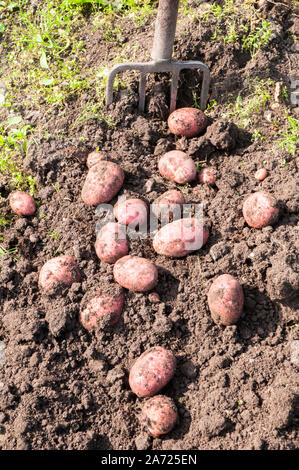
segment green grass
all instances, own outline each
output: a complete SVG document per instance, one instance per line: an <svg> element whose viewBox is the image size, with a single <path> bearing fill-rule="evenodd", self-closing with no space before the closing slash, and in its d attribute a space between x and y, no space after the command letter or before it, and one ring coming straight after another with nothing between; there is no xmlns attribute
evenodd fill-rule
<svg viewBox="0 0 299 470"><path fill-rule="evenodd" d="M287 131L279 131L278 134L282 137L278 141L280 148L286 150L293 156L295 156L298 147L299 135L299 121L287 113L284 114L287 120Z"/></svg>

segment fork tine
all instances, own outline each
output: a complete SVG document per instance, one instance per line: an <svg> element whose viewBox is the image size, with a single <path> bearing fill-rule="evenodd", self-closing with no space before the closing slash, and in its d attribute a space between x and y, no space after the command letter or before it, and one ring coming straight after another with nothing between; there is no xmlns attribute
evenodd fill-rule
<svg viewBox="0 0 299 470"><path fill-rule="evenodd" d="M145 104L146 85L146 74L142 72L141 71L139 86L139 103L138 107L139 111L143 113L144 112Z"/></svg>
<svg viewBox="0 0 299 470"><path fill-rule="evenodd" d="M170 115L176 108L176 104L178 88L179 75L179 71L174 71L172 77L171 88L171 92L170 111Z"/></svg>

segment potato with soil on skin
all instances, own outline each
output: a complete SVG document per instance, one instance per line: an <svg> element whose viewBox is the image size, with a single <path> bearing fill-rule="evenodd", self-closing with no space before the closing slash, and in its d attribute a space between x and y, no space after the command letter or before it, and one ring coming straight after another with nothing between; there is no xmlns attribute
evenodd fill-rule
<svg viewBox="0 0 299 470"><path fill-rule="evenodd" d="M224 274L217 277L212 284L208 293L208 303L211 315L215 323L219 323L227 326L234 324L238 321L242 313L244 304L244 293L239 281L229 274Z"/></svg>
<svg viewBox="0 0 299 470"><path fill-rule="evenodd" d="M132 391L140 397L149 397L158 393L172 378L175 372L176 366L176 359L172 352L160 346L156 346L146 351L136 360L131 368L129 376L129 384Z"/></svg>
<svg viewBox="0 0 299 470"><path fill-rule="evenodd" d="M181 151L177 150L173 150L164 154L159 161L158 166L160 174L165 178L169 180L180 184L184 184L195 180L196 176L196 167L194 161L185 153Z"/></svg>
<svg viewBox="0 0 299 470"><path fill-rule="evenodd" d="M72 286L70 285L75 282L79 282L81 278L79 268L76 262L72 257L68 256L61 256L50 259L42 266L39 276L39 285L46 291L50 291L55 290L59 288Z"/></svg>
<svg viewBox="0 0 299 470"><path fill-rule="evenodd" d="M124 172L117 164L107 161L100 161L100 162L92 166L89 170L81 192L81 196L84 202L88 205L96 205L110 201L119 191L123 185L124 177Z"/></svg>
<svg viewBox="0 0 299 470"><path fill-rule="evenodd" d="M148 399L142 409L140 420L141 425L148 430L150 434L154 437L169 433L174 427L178 419L178 413L177 408L173 400L166 396L162 395L158 395Z"/></svg>
<svg viewBox="0 0 299 470"><path fill-rule="evenodd" d="M108 290L100 290L96 295L89 299L84 309L80 313L80 321L84 328L91 330L101 327L112 326L118 322L123 309L125 297L123 290L116 285Z"/></svg>
<svg viewBox="0 0 299 470"><path fill-rule="evenodd" d="M263 191L260 191L250 195L246 198L243 204L243 216L245 220L250 227L257 228L262 228L267 226L272 225L277 221L279 214L278 202L275 197Z"/></svg>
<svg viewBox="0 0 299 470"><path fill-rule="evenodd" d="M198 175L198 179L200 183L214 185L216 181L215 169L212 167L205 167L200 171Z"/></svg>
<svg viewBox="0 0 299 470"><path fill-rule="evenodd" d="M99 151L94 151L90 153L89 153L87 158L87 162L86 162L89 169L96 164L101 163L99 162L105 161L107 160L107 156L105 152Z"/></svg>
<svg viewBox="0 0 299 470"><path fill-rule="evenodd" d="M180 191L176 190L168 190L160 196L153 202L152 206L152 210L158 219L164 219L181 218L181 214L183 206L185 203L185 199L183 195Z"/></svg>
<svg viewBox="0 0 299 470"><path fill-rule="evenodd" d="M182 257L201 248L206 242L209 235L209 231L199 219L189 217L191 218L180 219L163 226L155 235L153 241L153 247L156 252L161 255L173 257Z"/></svg>
<svg viewBox="0 0 299 470"><path fill-rule="evenodd" d="M16 191L11 194L9 198L9 201L11 209L14 212L18 215L27 216L33 215L35 213L36 209L36 204L34 198L30 195L22 191Z"/></svg>
<svg viewBox="0 0 299 470"><path fill-rule="evenodd" d="M192 137L197 136L203 132L206 128L208 124L208 118L201 110L189 107L178 109L171 113L168 119L168 123L169 129L173 134L178 135L184 136L189 138Z"/></svg>
<svg viewBox="0 0 299 470"><path fill-rule="evenodd" d="M98 257L102 261L108 263L114 263L122 257L127 255L129 250L128 245L125 228L118 223L110 222L103 226L97 235L95 246L95 250Z"/></svg>
<svg viewBox="0 0 299 470"><path fill-rule="evenodd" d="M157 284L158 278L158 271L155 265L150 261L145 258L135 256L127 255L118 260L115 264L113 272L115 281L123 287L129 290L139 292L145 292L151 290Z"/></svg>
<svg viewBox="0 0 299 470"><path fill-rule="evenodd" d="M148 207L146 203L142 200L137 198L133 198L129 199L123 200L118 201L114 207L114 216L121 224L128 225L130 224L135 226L143 224L147 219L148 213Z"/></svg>
<svg viewBox="0 0 299 470"><path fill-rule="evenodd" d="M264 168L260 168L262 169L257 170L255 174L255 179L259 181L262 181L267 177L268 173L266 169Z"/></svg>

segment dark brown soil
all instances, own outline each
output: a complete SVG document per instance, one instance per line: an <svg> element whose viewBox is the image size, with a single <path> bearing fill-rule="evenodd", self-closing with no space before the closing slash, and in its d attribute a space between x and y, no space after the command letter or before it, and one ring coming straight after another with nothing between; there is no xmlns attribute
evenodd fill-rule
<svg viewBox="0 0 299 470"><path fill-rule="evenodd" d="M36 217L15 218L13 225L5 232L3 244L7 247L18 246L18 257L0 256L0 338L5 344L5 362L0 368L0 447L7 449L291 449L298 447L298 379L295 361L290 361L291 343L298 338L298 293L299 281L298 258L298 214L299 208L298 161L282 150L272 150L270 126L261 118L259 128L269 140L251 143L250 136L219 116L213 116L205 136L188 140L170 135L163 120L168 94L164 77L150 77L149 83L148 115L139 115L136 109L136 86L110 109L110 116L117 124L111 127L103 120L88 120L72 134L69 127L76 115L76 102L69 103L65 113L48 119L41 115L40 122L53 135L63 132L70 137L52 137L31 145L25 164L38 180L40 205ZM88 292L113 282L112 266L99 262L94 249L96 224L99 220L94 209L85 206L79 194L87 172L84 160L88 152L98 147L106 151L109 159L120 164L125 172L125 182L121 194L140 197L150 203L166 190L177 187L158 176L157 159L164 151L176 148L185 150L198 162L205 160L217 169L218 177L215 188L199 184L181 188L188 202L202 203L211 234L206 246L200 251L181 259L171 259L154 255L151 239L130 241L130 254L143 256L155 262L159 271L157 290L161 303L152 303L148 294L127 292L124 312L119 323L110 329L91 334L82 328L78 320L81 304ZM239 92L250 75L287 81L290 66L295 65L295 54L290 53L287 32L293 25L289 14L274 16L278 37L252 61L233 45L224 46L219 42L202 44L209 33L197 24L178 24L189 33L177 42L177 55L181 60L200 59L210 67L212 76L211 97L220 101L224 92ZM136 397L128 387L128 371L133 361L145 350L157 345L168 348L176 355L178 364L175 376L162 392L174 399L179 411L179 423L166 437L149 439L137 420L144 400ZM207 305L207 293L214 277L227 272L240 280L245 294L245 311L237 325L225 327L213 324ZM79 264L82 280L58 295L46 296L38 287L38 272L45 261L60 254L72 255ZM259 230L248 228L240 211L245 196L259 189L267 191L278 198L281 212L277 225ZM181 85L178 106L193 105L188 90L188 80L196 80L193 72L187 72ZM130 40L143 41L145 49L150 48L152 30L148 27L133 32L127 27ZM105 54L99 47L95 37L90 36L90 62L100 63ZM254 172L262 166L268 169L269 175L262 183L254 180ZM58 239L49 236L55 230ZM80 100L93 98L81 95ZM278 163L284 159L288 165Z"/></svg>

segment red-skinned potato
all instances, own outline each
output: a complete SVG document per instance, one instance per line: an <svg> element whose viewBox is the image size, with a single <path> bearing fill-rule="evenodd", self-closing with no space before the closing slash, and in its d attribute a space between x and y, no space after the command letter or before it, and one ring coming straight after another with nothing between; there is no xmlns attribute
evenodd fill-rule
<svg viewBox="0 0 299 470"><path fill-rule="evenodd" d="M238 280L229 274L225 274L217 277L212 284L208 293L208 303L212 318L217 323L225 325L231 325L236 323L239 319L242 313L244 304L244 297L243 290Z"/></svg>
<svg viewBox="0 0 299 470"><path fill-rule="evenodd" d="M140 397L149 397L157 394L172 378L175 372L176 366L176 359L172 352L160 346L156 346L144 352L135 362L131 368L129 376L129 384L133 392Z"/></svg>
<svg viewBox="0 0 299 470"><path fill-rule="evenodd" d="M198 178L200 183L204 183L212 185L214 185L216 181L215 169L212 167L204 167L199 173Z"/></svg>
<svg viewBox="0 0 299 470"><path fill-rule="evenodd" d="M154 249L157 253L165 256L178 257L182 257L192 252L201 248L207 241L209 234L208 230L199 219L194 218L190 218L180 219L163 226L154 237L153 244Z"/></svg>
<svg viewBox="0 0 299 470"><path fill-rule="evenodd" d="M55 290L59 288L70 286L73 282L79 282L81 278L79 268L76 262L72 257L68 256L60 256L51 259L46 262L41 269L39 276L39 285L46 291L50 291Z"/></svg>
<svg viewBox="0 0 299 470"><path fill-rule="evenodd" d="M147 204L143 200L135 198L123 200L118 201L114 208L114 217L122 224L128 225L130 224L136 226L140 225L147 220L148 210Z"/></svg>
<svg viewBox="0 0 299 470"><path fill-rule="evenodd" d="M129 255L121 258L115 263L113 272L115 281L123 287L131 291L144 292L151 290L156 284L158 280L158 272L156 266L150 261L145 258Z"/></svg>
<svg viewBox="0 0 299 470"><path fill-rule="evenodd" d="M243 204L243 215L245 220L250 227L257 228L262 228L267 226L272 225L277 221L279 215L279 211L278 204L275 198L271 195L263 191L259 191L248 196L245 200Z"/></svg>
<svg viewBox="0 0 299 470"><path fill-rule="evenodd" d="M103 226L97 235L95 246L96 253L99 258L104 262L109 263L115 263L119 259L124 256L128 254L128 244L125 229L118 223L110 222Z"/></svg>
<svg viewBox="0 0 299 470"><path fill-rule="evenodd" d="M92 166L89 170L81 192L81 196L84 202L88 205L96 205L110 201L119 191L123 185L124 177L124 172L117 164L107 161L100 161L100 162Z"/></svg>
<svg viewBox="0 0 299 470"><path fill-rule="evenodd" d="M178 419L178 412L175 404L173 400L167 396L161 395L157 395L147 400L142 409L140 420L141 425L146 428L153 437L155 437L169 433L174 427Z"/></svg>
<svg viewBox="0 0 299 470"><path fill-rule="evenodd" d="M30 195L24 192L20 191L15 191L17 192L12 193L9 198L10 206L13 212L20 216L20 215L25 216L29 216L34 214L36 210L36 204L34 198Z"/></svg>
<svg viewBox="0 0 299 470"><path fill-rule="evenodd" d="M182 208L185 203L185 199L183 195L180 191L176 190L168 190L160 196L153 202L152 206L152 210L158 219L164 219L181 218L181 212Z"/></svg>
<svg viewBox="0 0 299 470"><path fill-rule="evenodd" d="M88 330L96 329L100 326L104 327L107 326L112 326L118 322L123 309L124 301L125 297L122 289L117 288L113 289L110 289L110 292L100 291L90 299L84 309L80 313L80 321L84 328Z"/></svg>
<svg viewBox="0 0 299 470"><path fill-rule="evenodd" d="M267 177L268 173L266 169L264 168L260 168L262 169L257 170L255 174L255 179L259 181L262 181Z"/></svg>
<svg viewBox="0 0 299 470"><path fill-rule="evenodd" d="M187 107L178 109L171 113L168 119L168 123L169 129L173 134L188 137L193 137L198 135L202 133L206 128L208 124L208 120L205 114L201 110L193 108Z"/></svg>
<svg viewBox="0 0 299 470"><path fill-rule="evenodd" d="M94 151L90 153L89 154L87 158L87 162L86 162L89 169L96 164L100 163L101 161L105 161L107 160L107 156L105 152L99 151Z"/></svg>
<svg viewBox="0 0 299 470"><path fill-rule="evenodd" d="M162 156L159 162L158 166L160 174L165 178L169 180L180 184L184 184L193 181L196 177L196 167L194 161L188 155L181 151L177 150L173 150L168 152Z"/></svg>

